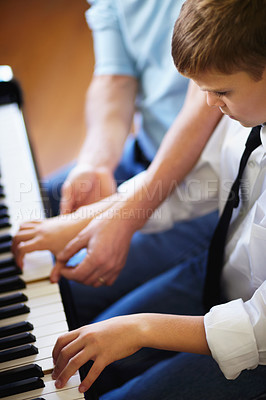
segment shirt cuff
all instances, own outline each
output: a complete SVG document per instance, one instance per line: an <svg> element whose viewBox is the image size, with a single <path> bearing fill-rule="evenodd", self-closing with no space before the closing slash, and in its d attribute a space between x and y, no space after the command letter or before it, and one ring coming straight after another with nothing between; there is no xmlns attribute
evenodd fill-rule
<svg viewBox="0 0 266 400"><path fill-rule="evenodd" d="M259 362L259 356L253 329L249 316L245 309L244 303L240 298L227 303L213 307L204 317L204 322L207 341L214 360L215 359L224 375L228 379L234 379L238 377L242 370L247 369L252 369L256 368Z"/></svg>

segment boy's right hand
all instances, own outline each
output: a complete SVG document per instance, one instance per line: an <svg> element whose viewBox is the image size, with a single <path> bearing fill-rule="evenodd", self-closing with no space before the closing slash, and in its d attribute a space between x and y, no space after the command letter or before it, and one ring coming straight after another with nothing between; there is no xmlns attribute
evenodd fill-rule
<svg viewBox="0 0 266 400"><path fill-rule="evenodd" d="M55 255L64 249L67 243L71 240L90 222L90 218L85 218L77 213L71 213L73 214L64 215L42 220L29 221L22 224L19 230L13 239L12 248L16 261L21 269L23 266L23 259L26 253L28 253L39 250L49 250Z"/></svg>

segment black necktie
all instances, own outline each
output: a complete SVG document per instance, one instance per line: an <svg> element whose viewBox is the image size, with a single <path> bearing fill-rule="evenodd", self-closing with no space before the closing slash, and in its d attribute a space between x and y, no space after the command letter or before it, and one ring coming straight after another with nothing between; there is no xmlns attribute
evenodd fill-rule
<svg viewBox="0 0 266 400"><path fill-rule="evenodd" d="M233 209L238 207L239 203L239 191L242 175L250 154L261 144L260 133L261 125L253 127L246 142L244 151L241 158L239 167L238 174L231 188L222 214L212 237L209 249L205 282L203 294L203 304L208 311L212 306L221 303L220 294L220 279L223 266L225 245L227 233L232 215Z"/></svg>

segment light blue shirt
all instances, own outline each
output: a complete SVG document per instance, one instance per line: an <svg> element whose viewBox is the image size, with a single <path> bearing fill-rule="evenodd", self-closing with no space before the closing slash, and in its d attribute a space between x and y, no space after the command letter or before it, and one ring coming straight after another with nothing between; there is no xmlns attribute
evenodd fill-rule
<svg viewBox="0 0 266 400"><path fill-rule="evenodd" d="M86 14L87 21L93 32L95 56L95 74L100 75L110 74L135 76L139 82L139 90L136 105L142 117L138 134L139 141L143 151L149 159L153 158L165 134L173 122L183 104L187 88L188 80L181 76L175 68L171 54L171 47L172 31L183 1L179 0L87 0L92 5Z"/></svg>

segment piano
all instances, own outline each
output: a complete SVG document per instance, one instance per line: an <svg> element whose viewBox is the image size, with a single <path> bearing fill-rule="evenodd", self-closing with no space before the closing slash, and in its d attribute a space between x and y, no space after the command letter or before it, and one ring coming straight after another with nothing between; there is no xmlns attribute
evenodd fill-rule
<svg viewBox="0 0 266 400"><path fill-rule="evenodd" d="M13 76L10 66L0 66L0 398L7 400L41 399L46 400L73 400L84 399L84 395L78 392L78 386L83 373L82 369L70 379L65 388L59 390L55 388L51 375L53 364L51 355L53 347L58 336L67 331L76 327L75 316L71 306L71 301L69 297L67 280L60 285L50 283L49 276L53 263L52 255L47 251L34 252L26 255L23 272L17 267L10 250L12 238L22 221L41 218L45 217L48 205L44 203L41 189L22 112L22 98L20 88ZM86 400L98 400L93 388L86 393Z"/></svg>

